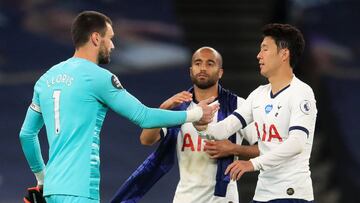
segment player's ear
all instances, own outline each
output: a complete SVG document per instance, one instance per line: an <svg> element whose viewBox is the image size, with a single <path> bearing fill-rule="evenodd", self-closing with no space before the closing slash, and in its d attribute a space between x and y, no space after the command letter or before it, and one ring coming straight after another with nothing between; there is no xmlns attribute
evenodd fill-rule
<svg viewBox="0 0 360 203"><path fill-rule="evenodd" d="M100 45L100 34L97 32L93 32L90 37L90 39L94 46L96 46L96 47Z"/></svg>
<svg viewBox="0 0 360 203"><path fill-rule="evenodd" d="M286 49L282 49L281 52L281 57L283 61L285 61L290 58L290 53L289 49L285 48Z"/></svg>
<svg viewBox="0 0 360 203"><path fill-rule="evenodd" d="M223 75L224 70L222 69L224 68L220 68L219 70L218 79L221 79Z"/></svg>

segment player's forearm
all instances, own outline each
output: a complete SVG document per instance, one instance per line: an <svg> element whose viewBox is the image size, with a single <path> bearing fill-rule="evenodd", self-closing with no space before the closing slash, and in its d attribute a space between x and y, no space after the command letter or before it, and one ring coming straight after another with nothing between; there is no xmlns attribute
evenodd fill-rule
<svg viewBox="0 0 360 203"><path fill-rule="evenodd" d="M253 165L255 170L266 170L274 167L286 162L286 161L295 156L301 153L303 149L305 146L307 140L307 136L305 133L301 132L296 132L298 133L291 134L287 140L275 149L266 154L264 154L258 157L254 158L249 161L251 161Z"/></svg>
<svg viewBox="0 0 360 203"><path fill-rule="evenodd" d="M154 129L143 129L141 134L140 136L140 140L142 145L152 145L159 141L161 137L160 134L160 128L156 128Z"/></svg>
<svg viewBox="0 0 360 203"><path fill-rule="evenodd" d="M44 169L45 164L42 158L39 141L37 137L33 137L33 134L29 134L25 132L22 131L20 134L20 138L23 151L30 167L33 172L35 173L39 172Z"/></svg>
<svg viewBox="0 0 360 203"><path fill-rule="evenodd" d="M186 122L191 122L198 121L202 116L202 108L195 108L191 110L187 111L172 111L154 108L150 108L144 105L138 100L133 96L126 91L127 90L123 90L118 92L109 105L111 109L123 116L127 118L142 128L152 128L167 127L174 126L182 124Z"/></svg>
<svg viewBox="0 0 360 203"><path fill-rule="evenodd" d="M155 128L151 129L143 129L141 134L140 136L140 140L142 145L146 145L149 146L154 144L158 142L161 138L160 131L161 133L161 128ZM159 108L162 109L166 109L168 110L172 108L171 104L173 104L167 100L161 104Z"/></svg>
<svg viewBox="0 0 360 203"><path fill-rule="evenodd" d="M40 145L39 143L38 136L37 136L39 131L43 125L43 121L40 113L35 112L29 108L26 115L22 128L19 135L20 140L23 151L32 171L35 173L39 172L43 170L45 166L41 153Z"/></svg>
<svg viewBox="0 0 360 203"><path fill-rule="evenodd" d="M222 140L226 139L232 135L236 132L243 127L241 123L234 115L230 115L225 119L217 123L208 125L207 130L206 128L205 134L210 138L218 140Z"/></svg>
<svg viewBox="0 0 360 203"><path fill-rule="evenodd" d="M253 158L259 156L259 150L257 145L246 146L240 145L235 144L235 146L233 150L233 154L237 156L241 159L245 159L247 160L251 158Z"/></svg>
<svg viewBox="0 0 360 203"><path fill-rule="evenodd" d="M186 122L194 122L200 120L202 116L202 110L200 107L196 108L186 111L173 111L153 108L149 108L145 106L144 105L144 109L143 118L138 120L139 122L138 124L143 128L150 128L169 127L173 126L180 125Z"/></svg>

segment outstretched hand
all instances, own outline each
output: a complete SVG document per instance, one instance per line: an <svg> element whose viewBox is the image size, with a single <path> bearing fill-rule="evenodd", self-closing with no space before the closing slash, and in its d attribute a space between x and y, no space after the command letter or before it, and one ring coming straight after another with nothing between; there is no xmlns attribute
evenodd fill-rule
<svg viewBox="0 0 360 203"><path fill-rule="evenodd" d="M202 117L199 121L194 123L194 126L207 126L208 123L212 122L214 115L218 110L219 108L219 104L218 102L210 103L214 101L215 97L213 96L209 98L201 101L198 104L198 106L202 108L203 112L203 116Z"/></svg>
<svg viewBox="0 0 360 203"><path fill-rule="evenodd" d="M187 102L192 101L192 96L193 96L190 92L186 91L182 91L182 92L176 94L171 97L162 103L160 106L161 109L171 109L183 103L183 102Z"/></svg>

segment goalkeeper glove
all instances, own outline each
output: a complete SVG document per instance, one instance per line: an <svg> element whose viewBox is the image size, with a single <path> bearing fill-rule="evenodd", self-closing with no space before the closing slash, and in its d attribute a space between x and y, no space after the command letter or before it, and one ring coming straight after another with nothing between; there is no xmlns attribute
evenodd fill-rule
<svg viewBox="0 0 360 203"><path fill-rule="evenodd" d="M45 198L43 196L43 189L36 186L37 187L28 188L27 191L27 195L23 198L24 202L25 203L46 203Z"/></svg>

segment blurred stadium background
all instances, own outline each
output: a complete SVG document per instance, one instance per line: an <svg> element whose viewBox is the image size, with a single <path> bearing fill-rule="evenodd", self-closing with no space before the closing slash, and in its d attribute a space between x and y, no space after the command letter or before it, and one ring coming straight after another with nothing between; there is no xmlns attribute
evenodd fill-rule
<svg viewBox="0 0 360 203"><path fill-rule="evenodd" d="M360 2L355 0L229 0L222 1L208 0L79 0L0 0L0 7L0 144L0 203L20 203L26 187L34 185L35 181L23 155L18 138L19 131L32 96L34 81L52 65L72 56L73 50L69 31L71 23L76 14L83 10L96 10L104 13L111 17L114 23L116 51L112 54L112 62L107 68L117 74L124 87L148 106L157 107L162 101L181 90L185 90L191 85L188 75L191 53L201 46L212 46L223 55L225 74L221 84L243 97L247 97L251 90L266 82L259 74L256 56L259 49L261 27L268 22L290 23L299 27L303 32L307 42L306 53L301 64L295 70L296 75L311 85L317 97L319 113L311 161L312 174L316 203L360 203L358 192L360 188L360 127L359 123L360 103L360 27L358 23L360 19ZM102 172L101 191L101 202L108 202L117 189L154 148L140 146L139 137L140 129L129 122L109 112L103 127L101 145ZM175 166L145 197L141 202L163 203L172 201L178 178L178 170ZM256 173L245 175L240 182L240 199L244 202L250 202L256 183ZM47 157L46 134L42 131L40 136L43 148L43 155Z"/></svg>

